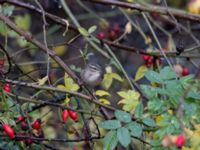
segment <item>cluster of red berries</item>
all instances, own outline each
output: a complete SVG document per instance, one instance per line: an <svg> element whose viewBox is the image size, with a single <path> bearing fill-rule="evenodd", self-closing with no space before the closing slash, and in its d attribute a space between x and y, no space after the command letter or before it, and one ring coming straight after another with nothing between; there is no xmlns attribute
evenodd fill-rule
<svg viewBox="0 0 200 150"><path fill-rule="evenodd" d="M3 122L2 127L7 136L11 139L17 138L16 139L16 140L23 141L24 141L26 145L31 145L33 142L34 141L30 138L27 137L33 137L37 135L32 135L27 133L23 133L15 134L14 128L13 130L10 125L6 123L4 123ZM17 123L20 123L22 131L23 130L28 130L28 125L25 120L25 117L21 115L16 118ZM39 119L35 119L32 124L32 128L37 131L39 132L41 128L41 120Z"/></svg>
<svg viewBox="0 0 200 150"><path fill-rule="evenodd" d="M160 58L156 58L152 56L147 55L143 55L143 58L147 67L151 67L154 62L155 62L155 63L160 65L161 63L161 59Z"/></svg>
<svg viewBox="0 0 200 150"><path fill-rule="evenodd" d="M66 110L66 109L62 111L62 121L64 124L67 120L69 116L72 120L77 121L78 120L78 116L76 112L71 110Z"/></svg>
<svg viewBox="0 0 200 150"><path fill-rule="evenodd" d="M108 33L104 31L102 31L97 34L97 38L100 40L103 40L107 38L112 41L116 40L119 36L120 34L120 28L118 24L114 24L111 29L109 29Z"/></svg>

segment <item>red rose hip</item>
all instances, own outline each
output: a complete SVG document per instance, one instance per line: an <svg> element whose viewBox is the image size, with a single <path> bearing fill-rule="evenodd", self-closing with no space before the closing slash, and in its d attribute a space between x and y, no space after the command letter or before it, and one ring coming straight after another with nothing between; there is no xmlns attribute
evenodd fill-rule
<svg viewBox="0 0 200 150"><path fill-rule="evenodd" d="M41 120L40 119L36 119L33 124L32 126L34 130L35 128L37 130L41 128Z"/></svg>
<svg viewBox="0 0 200 150"><path fill-rule="evenodd" d="M72 120L77 121L78 120L78 116L76 112L71 110L68 110L69 116L70 116Z"/></svg>
<svg viewBox="0 0 200 150"><path fill-rule="evenodd" d="M67 120L69 116L69 114L68 110L63 110L62 115L62 121L64 124Z"/></svg>
<svg viewBox="0 0 200 150"><path fill-rule="evenodd" d="M98 39L101 40L105 39L106 38L106 34L103 32L99 32L97 36Z"/></svg>
<svg viewBox="0 0 200 150"><path fill-rule="evenodd" d="M179 135L176 140L176 146L178 147L182 147L185 143L185 136L183 135Z"/></svg>
<svg viewBox="0 0 200 150"><path fill-rule="evenodd" d="M189 69L185 67L184 67L182 71L182 76L186 76L189 75Z"/></svg>
<svg viewBox="0 0 200 150"><path fill-rule="evenodd" d="M16 138L15 137L15 134L13 129L8 125L10 124L3 124L2 126L6 134L12 139Z"/></svg>

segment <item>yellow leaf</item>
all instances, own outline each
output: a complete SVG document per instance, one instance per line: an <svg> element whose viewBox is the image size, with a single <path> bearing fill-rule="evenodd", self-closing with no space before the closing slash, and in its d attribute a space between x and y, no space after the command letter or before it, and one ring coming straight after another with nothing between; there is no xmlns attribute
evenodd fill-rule
<svg viewBox="0 0 200 150"><path fill-rule="evenodd" d="M118 102L118 104L123 104L123 110L131 112L131 113L134 112L134 111L136 107L139 103L139 99L140 95L139 93L133 90L130 90L126 91L120 91L116 93L123 98L123 99Z"/></svg>
<svg viewBox="0 0 200 150"><path fill-rule="evenodd" d="M127 92L123 91L121 91L117 92L118 95L124 98L128 97L127 96Z"/></svg>
<svg viewBox="0 0 200 150"><path fill-rule="evenodd" d="M122 82L124 80L116 73L111 73L112 78L116 79L117 80Z"/></svg>
<svg viewBox="0 0 200 150"><path fill-rule="evenodd" d="M64 103L67 104L69 103L70 99L66 93L66 99L65 97Z"/></svg>
<svg viewBox="0 0 200 150"><path fill-rule="evenodd" d="M99 101L104 104L109 105L110 105L110 101L106 99L102 98L100 98Z"/></svg>
<svg viewBox="0 0 200 150"><path fill-rule="evenodd" d="M126 100L124 99L122 100L121 100L117 103L118 105L123 104L127 103L126 102Z"/></svg>
<svg viewBox="0 0 200 150"><path fill-rule="evenodd" d="M19 28L20 28L27 31L28 30L29 30L31 22L30 24L31 20L31 18L29 14L25 14L24 16L18 15L15 17L15 22Z"/></svg>
<svg viewBox="0 0 200 150"><path fill-rule="evenodd" d="M104 74L104 79L103 77L102 85L105 89L109 89L111 85L113 80L111 76L108 74Z"/></svg>
<svg viewBox="0 0 200 150"><path fill-rule="evenodd" d="M102 90L98 90L95 92L97 96L106 96L104 95L110 96L110 94L106 91Z"/></svg>
<svg viewBox="0 0 200 150"><path fill-rule="evenodd" d="M109 89L112 84L113 80L114 79L115 79L122 82L123 80L117 73L113 73L112 70L113 69L109 66L107 67L106 67L105 71L106 69L106 73L104 75L103 82L102 80L102 85L105 89Z"/></svg>
<svg viewBox="0 0 200 150"><path fill-rule="evenodd" d="M64 89L66 89L64 85L58 85L57 88Z"/></svg>
<svg viewBox="0 0 200 150"><path fill-rule="evenodd" d="M125 33L130 34L132 31L132 26L130 21L126 24L125 29Z"/></svg>
<svg viewBox="0 0 200 150"><path fill-rule="evenodd" d="M38 84L41 86L45 84L48 79L48 76L43 77L42 79L38 79Z"/></svg>
<svg viewBox="0 0 200 150"><path fill-rule="evenodd" d="M65 87L66 90L76 91L80 88L79 85L74 82L72 78L68 76L69 75L65 73L64 79Z"/></svg>
<svg viewBox="0 0 200 150"><path fill-rule="evenodd" d="M145 72L149 69L145 66L147 65L143 65L139 67L136 73L135 77L135 81L137 81L144 77Z"/></svg>
<svg viewBox="0 0 200 150"><path fill-rule="evenodd" d="M62 56L66 51L66 47L63 45L59 46L57 46L53 49L58 56Z"/></svg>

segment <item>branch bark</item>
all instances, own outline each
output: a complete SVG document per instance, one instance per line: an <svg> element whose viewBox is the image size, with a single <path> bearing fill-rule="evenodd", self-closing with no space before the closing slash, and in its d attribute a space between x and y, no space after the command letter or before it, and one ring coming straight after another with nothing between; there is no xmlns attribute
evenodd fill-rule
<svg viewBox="0 0 200 150"><path fill-rule="evenodd" d="M182 19L186 19L191 21L200 22L200 15L196 15L196 14L189 13L185 11L172 8L166 7L157 6L148 4L143 5L139 3L134 2L134 3L123 2L115 0L84 0L90 2L97 3L105 5L107 5L111 6L111 5L123 8L127 8L134 9L139 11L148 12L153 12L158 13L164 15L169 15L167 16L173 15L175 17Z"/></svg>

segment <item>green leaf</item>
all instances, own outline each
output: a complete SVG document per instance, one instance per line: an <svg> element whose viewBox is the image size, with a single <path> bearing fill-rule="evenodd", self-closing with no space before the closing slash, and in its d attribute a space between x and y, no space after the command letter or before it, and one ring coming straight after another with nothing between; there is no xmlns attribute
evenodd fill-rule
<svg viewBox="0 0 200 150"><path fill-rule="evenodd" d="M160 75L162 76L162 79L166 80L173 79L177 77L176 73L169 67L165 67L160 71Z"/></svg>
<svg viewBox="0 0 200 150"><path fill-rule="evenodd" d="M194 91L190 91L187 95L188 98L192 98L195 99L200 100L200 93L198 93Z"/></svg>
<svg viewBox="0 0 200 150"><path fill-rule="evenodd" d="M134 113L137 118L143 117L142 116L144 110L144 107L142 103L141 102L136 106L135 111L135 113Z"/></svg>
<svg viewBox="0 0 200 150"><path fill-rule="evenodd" d="M120 121L116 120L109 120L107 121L101 122L99 125L100 128L109 129L116 129L120 127L121 127L121 125Z"/></svg>
<svg viewBox="0 0 200 150"><path fill-rule="evenodd" d="M78 29L81 35L82 34L84 36L89 36L89 35L88 31L84 28L83 27L79 27Z"/></svg>
<svg viewBox="0 0 200 150"><path fill-rule="evenodd" d="M131 139L130 134L127 128L123 127L121 129L120 127L117 131L117 137L119 141L122 146L126 147L131 143Z"/></svg>
<svg viewBox="0 0 200 150"><path fill-rule="evenodd" d="M143 119L143 123L151 127L155 127L156 125L155 121L149 117Z"/></svg>
<svg viewBox="0 0 200 150"><path fill-rule="evenodd" d="M151 70L150 70L146 72L145 71L145 76L149 81L158 83L162 83L163 81L162 80L162 76L156 72Z"/></svg>
<svg viewBox="0 0 200 150"><path fill-rule="evenodd" d="M187 86L194 78L194 75L187 75L189 76L184 76L180 78L180 81L183 86Z"/></svg>
<svg viewBox="0 0 200 150"><path fill-rule="evenodd" d="M90 34L94 32L97 28L97 26L95 25L93 26L91 26L88 30L89 35Z"/></svg>
<svg viewBox="0 0 200 150"><path fill-rule="evenodd" d="M131 115L128 113L124 111L118 110L116 112L115 110L115 115L116 117L119 121L127 123L131 122Z"/></svg>
<svg viewBox="0 0 200 150"><path fill-rule="evenodd" d="M131 132L131 134L132 136L140 138L142 135L142 133L143 129L141 125L135 122L132 122L127 125L127 126Z"/></svg>
<svg viewBox="0 0 200 150"><path fill-rule="evenodd" d="M104 148L102 149L107 150L113 150L116 146L118 142L117 136L117 132L115 131L109 131L106 135L103 140Z"/></svg>
<svg viewBox="0 0 200 150"><path fill-rule="evenodd" d="M15 8L15 7L11 5L12 6L8 5L7 6L3 6L3 14L5 14L7 16L11 16Z"/></svg>

